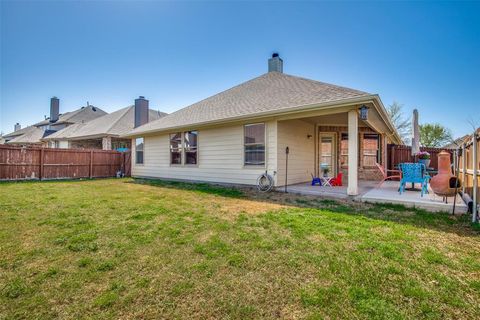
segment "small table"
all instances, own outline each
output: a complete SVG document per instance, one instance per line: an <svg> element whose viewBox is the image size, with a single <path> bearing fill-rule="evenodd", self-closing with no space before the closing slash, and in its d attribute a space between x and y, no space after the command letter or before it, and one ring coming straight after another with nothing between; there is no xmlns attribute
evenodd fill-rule
<svg viewBox="0 0 480 320"><path fill-rule="evenodd" d="M327 186L332 187L331 183L331 179L332 181L333 177L327 177L323 176L319 178L322 180L322 186Z"/></svg>

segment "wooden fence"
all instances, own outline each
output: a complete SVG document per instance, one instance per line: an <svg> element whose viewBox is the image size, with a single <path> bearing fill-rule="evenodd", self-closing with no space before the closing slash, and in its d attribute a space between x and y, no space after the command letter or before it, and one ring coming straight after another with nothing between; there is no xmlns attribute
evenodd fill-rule
<svg viewBox="0 0 480 320"><path fill-rule="evenodd" d="M55 179L82 178L115 177L118 170L122 171L126 176L130 175L130 153L123 153L116 151L93 150L79 149L61 149L30 147L20 147L5 145L0 145L0 180Z"/></svg>
<svg viewBox="0 0 480 320"><path fill-rule="evenodd" d="M477 207L480 197L480 174L479 170L480 164L480 128L476 133L465 139L463 144L459 146L458 166L459 168L459 177L462 183L462 191L469 194L469 195L473 200L473 208L475 208L472 217L473 222L478 221L478 214Z"/></svg>
<svg viewBox="0 0 480 320"><path fill-rule="evenodd" d="M416 162L414 157L411 152L411 146L389 144L387 148L387 168L392 170L393 169L398 169L397 166L398 164L406 162ZM421 147L420 150L423 151L427 151L431 156L431 161L429 166L434 169L438 171L438 154L443 150L450 152L451 156L451 161L453 161L452 155L452 151L447 149L437 148L429 148Z"/></svg>

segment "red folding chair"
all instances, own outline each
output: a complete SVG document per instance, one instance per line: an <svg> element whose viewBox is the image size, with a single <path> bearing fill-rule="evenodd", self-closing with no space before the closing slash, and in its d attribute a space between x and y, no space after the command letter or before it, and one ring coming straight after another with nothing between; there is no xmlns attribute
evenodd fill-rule
<svg viewBox="0 0 480 320"><path fill-rule="evenodd" d="M330 184L333 186L342 186L342 177L343 173L341 171L337 176L330 181Z"/></svg>

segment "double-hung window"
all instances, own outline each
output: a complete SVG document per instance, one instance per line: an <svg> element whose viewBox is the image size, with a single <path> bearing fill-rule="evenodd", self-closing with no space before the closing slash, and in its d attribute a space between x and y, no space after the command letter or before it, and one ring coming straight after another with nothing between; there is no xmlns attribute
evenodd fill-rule
<svg viewBox="0 0 480 320"><path fill-rule="evenodd" d="M196 165L197 163L198 154L197 150L198 144L198 132L196 131L185 131L184 134L185 156L185 164L192 165Z"/></svg>
<svg viewBox="0 0 480 320"><path fill-rule="evenodd" d="M170 134L170 163L172 164L176 164L181 165L182 163L182 136L181 132L177 132L177 133Z"/></svg>
<svg viewBox="0 0 480 320"><path fill-rule="evenodd" d="M142 137L135 139L135 160L136 164L143 164L144 162L144 138Z"/></svg>
<svg viewBox="0 0 480 320"><path fill-rule="evenodd" d="M363 166L374 167L376 163L380 163L380 146L379 135L377 134L365 133L363 137Z"/></svg>
<svg viewBox="0 0 480 320"><path fill-rule="evenodd" d="M257 124L249 124L244 126L244 165L265 165L265 123L259 123Z"/></svg>

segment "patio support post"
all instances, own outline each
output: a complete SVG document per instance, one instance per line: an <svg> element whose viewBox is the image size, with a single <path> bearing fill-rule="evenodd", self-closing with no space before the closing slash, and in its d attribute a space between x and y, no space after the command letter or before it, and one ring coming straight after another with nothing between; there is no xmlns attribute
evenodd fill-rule
<svg viewBox="0 0 480 320"><path fill-rule="evenodd" d="M111 137L103 137L102 140L102 149L105 150L111 150Z"/></svg>
<svg viewBox="0 0 480 320"><path fill-rule="evenodd" d="M347 194L353 196L358 194L358 136L358 115L357 110L352 110L348 112L348 181Z"/></svg>

